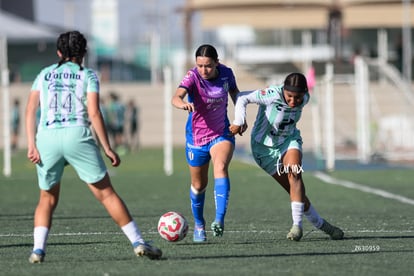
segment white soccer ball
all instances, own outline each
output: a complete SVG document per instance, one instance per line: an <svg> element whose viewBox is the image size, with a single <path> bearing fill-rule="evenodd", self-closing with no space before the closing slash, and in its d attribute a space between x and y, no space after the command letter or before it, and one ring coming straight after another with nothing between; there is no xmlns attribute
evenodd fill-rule
<svg viewBox="0 0 414 276"><path fill-rule="evenodd" d="M188 223L185 217L181 214L177 212L171 211L162 215L159 220L158 225L158 231L161 237L166 240L170 242L176 242L180 241L185 238L188 232L189 228Z"/></svg>

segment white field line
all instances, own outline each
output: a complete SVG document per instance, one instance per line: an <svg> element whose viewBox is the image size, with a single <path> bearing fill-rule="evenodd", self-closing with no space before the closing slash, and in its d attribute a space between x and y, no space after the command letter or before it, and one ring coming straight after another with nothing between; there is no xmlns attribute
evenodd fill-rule
<svg viewBox="0 0 414 276"><path fill-rule="evenodd" d="M315 171L314 176L325 182L329 184L337 185L345 187L362 191L368 193L374 194L382 197L391 199L399 201L403 203L414 205L414 200L409 198L388 192L383 190L370 187L360 184L349 181L342 180L334 178L322 172L316 172Z"/></svg>
<svg viewBox="0 0 414 276"><path fill-rule="evenodd" d="M345 187L362 191L368 193L374 194L383 197L396 200L404 203L414 205L414 200L403 196L398 195L379 189L373 188L349 181L342 180L334 178L322 172L317 171L313 175L323 181L329 184L337 185ZM252 157L239 157L238 159L248 164L253 164Z"/></svg>
<svg viewBox="0 0 414 276"><path fill-rule="evenodd" d="M120 235L124 235L122 231L118 232L80 232L52 233L48 236L107 236ZM384 233L395 234L410 233L414 233L414 230L388 230L380 229L376 230L368 229L362 229L358 230L346 230L347 233L353 232L356 233ZM243 230L237 231L239 230L226 230L226 233L245 233L266 234L281 233L285 233L285 231L279 230ZM11 237L31 237L34 235L31 233L23 234L10 233L6 234L0 234L0 238ZM149 234L154 235L159 233L153 231L149 231L147 232L143 232L143 234ZM317 229L309 231L312 232ZM208 232L213 232L211 231L205 231Z"/></svg>

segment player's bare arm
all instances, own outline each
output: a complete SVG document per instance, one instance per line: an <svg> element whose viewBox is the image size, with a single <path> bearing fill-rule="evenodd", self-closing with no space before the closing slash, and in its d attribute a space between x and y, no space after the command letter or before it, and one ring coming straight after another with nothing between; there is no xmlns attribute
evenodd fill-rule
<svg viewBox="0 0 414 276"><path fill-rule="evenodd" d="M191 112L195 111L194 105L185 101L184 98L187 94L187 90L183 88L179 87L179 89L178 87L175 94L172 98L172 105L179 109L187 110L187 111Z"/></svg>
<svg viewBox="0 0 414 276"><path fill-rule="evenodd" d="M35 140L36 130L36 112L39 105L39 91L31 91L27 105L25 117L26 123L27 142L28 147L27 154L28 159L33 163L41 163L40 155L37 149Z"/></svg>
<svg viewBox="0 0 414 276"><path fill-rule="evenodd" d="M110 145L106 129L104 124L103 117L99 108L99 94L97 93L91 92L87 94L88 110L88 115L94 129L106 156L111 160L111 164L115 167L120 165L120 159L117 153L113 151Z"/></svg>

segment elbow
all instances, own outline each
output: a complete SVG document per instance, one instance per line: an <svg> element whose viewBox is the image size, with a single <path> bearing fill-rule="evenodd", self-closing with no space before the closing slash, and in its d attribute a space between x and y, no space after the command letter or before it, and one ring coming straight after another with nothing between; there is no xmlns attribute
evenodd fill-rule
<svg viewBox="0 0 414 276"><path fill-rule="evenodd" d="M181 98L177 96L173 96L171 100L171 103L174 107L179 108L180 104L180 99L182 102L182 98Z"/></svg>
<svg viewBox="0 0 414 276"><path fill-rule="evenodd" d="M88 113L89 119L92 121L96 120L97 118L101 117L101 113L98 111L92 111Z"/></svg>

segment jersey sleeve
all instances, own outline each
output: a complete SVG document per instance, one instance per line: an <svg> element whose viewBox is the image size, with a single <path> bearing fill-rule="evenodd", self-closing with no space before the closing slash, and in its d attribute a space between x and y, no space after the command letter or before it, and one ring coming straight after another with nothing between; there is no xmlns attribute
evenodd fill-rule
<svg viewBox="0 0 414 276"><path fill-rule="evenodd" d="M32 84L31 89L31 91L40 91L41 89L42 83L41 81L43 73L43 69L36 77Z"/></svg>
<svg viewBox="0 0 414 276"><path fill-rule="evenodd" d="M237 89L237 85L235 76L232 70L232 69L229 68L230 72L230 77L229 90L232 91L236 90Z"/></svg>
<svg viewBox="0 0 414 276"><path fill-rule="evenodd" d="M247 104L255 101L256 97L256 92L258 91L244 91L239 93L236 100L235 111L235 118L233 122L234 125L240 126L244 124L245 123L246 113L246 108Z"/></svg>
<svg viewBox="0 0 414 276"><path fill-rule="evenodd" d="M235 118L233 124L239 126L245 124L246 112L246 108L247 104L251 103L255 103L261 105L268 105L274 103L275 99L279 98L279 94L277 91L278 87L271 86L266 88L252 91L245 91L239 93L236 101L235 112Z"/></svg>
<svg viewBox="0 0 414 276"><path fill-rule="evenodd" d="M89 92L94 92L99 93L100 89L99 81L97 76L95 72L91 70L89 70L88 69L86 81L87 79L87 85L86 90L89 94Z"/></svg>
<svg viewBox="0 0 414 276"><path fill-rule="evenodd" d="M185 88L188 91L190 91L195 82L195 73L191 70L189 70L182 80L179 85L179 87Z"/></svg>

